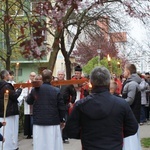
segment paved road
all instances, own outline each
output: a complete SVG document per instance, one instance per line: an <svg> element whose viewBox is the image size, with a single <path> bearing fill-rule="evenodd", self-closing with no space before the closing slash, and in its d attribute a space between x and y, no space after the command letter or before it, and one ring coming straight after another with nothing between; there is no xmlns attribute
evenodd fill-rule
<svg viewBox="0 0 150 150"><path fill-rule="evenodd" d="M20 138L19 143L19 150L33 150L32 140L26 139L21 135L20 134L19 140ZM69 141L71 142L68 144L64 144L64 150L81 150L81 147L80 140L78 140L70 139ZM146 137L150 137L150 124L146 124L142 126L140 126L140 137L142 138ZM144 150L150 150L150 148L146 149L146 148L141 149Z"/></svg>
<svg viewBox="0 0 150 150"><path fill-rule="evenodd" d="M70 143L68 144L64 144L64 150L81 150L81 145L79 140L75 140L71 139L70 141L69 139ZM32 140L24 139L20 141L19 144L19 150L33 150Z"/></svg>

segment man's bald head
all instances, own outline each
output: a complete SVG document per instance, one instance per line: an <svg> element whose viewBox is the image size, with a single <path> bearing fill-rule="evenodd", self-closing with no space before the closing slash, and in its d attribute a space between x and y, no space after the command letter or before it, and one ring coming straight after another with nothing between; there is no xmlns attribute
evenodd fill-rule
<svg viewBox="0 0 150 150"><path fill-rule="evenodd" d="M31 81L34 81L36 74L35 72L31 72L29 77Z"/></svg>

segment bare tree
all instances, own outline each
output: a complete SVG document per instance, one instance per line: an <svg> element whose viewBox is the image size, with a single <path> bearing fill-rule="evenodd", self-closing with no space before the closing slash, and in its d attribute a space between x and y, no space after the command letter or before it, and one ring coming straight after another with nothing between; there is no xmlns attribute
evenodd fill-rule
<svg viewBox="0 0 150 150"><path fill-rule="evenodd" d="M90 60L94 57L99 55L97 51L98 50L100 50L100 59L104 59L102 58L105 57L109 54L111 57L118 58L118 51L117 47L116 47L114 42L110 41L107 41L107 40L102 37L104 36L93 35L93 36L88 39L89 40L79 42L76 48L77 49L73 51L72 54L76 59L76 63L77 62L83 66L84 65Z"/></svg>
<svg viewBox="0 0 150 150"><path fill-rule="evenodd" d="M96 22L97 20L102 19L109 17L109 21L111 22L110 26L111 31L117 30L123 28L123 24L119 21L121 20L125 21L125 19L121 16L122 14L131 16L132 17L142 18L149 15L148 6L147 8L148 0L143 2L145 3L144 4L140 2L137 0L128 1L124 0L97 0L91 1L87 0L83 1L79 0L57 0L53 2L54 1L51 2L47 0L43 1L45 2L39 2L39 4L36 10L36 11L40 16L44 16L47 24L47 28L46 31L53 37L52 50L50 57L49 63L49 67L52 71L53 70L57 56L59 50L61 50L63 55L65 59L67 71L67 78L70 78L70 70L71 70L69 58L78 40L80 40L81 36L79 36L83 33L88 36L92 34L94 32L99 32ZM66 35L68 39L69 37L69 48L66 44ZM141 8L140 7L144 8L144 12Z"/></svg>

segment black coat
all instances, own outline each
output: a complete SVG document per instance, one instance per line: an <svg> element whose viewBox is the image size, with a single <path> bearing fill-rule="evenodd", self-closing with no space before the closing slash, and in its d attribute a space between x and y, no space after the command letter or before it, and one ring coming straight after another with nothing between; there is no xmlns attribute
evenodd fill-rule
<svg viewBox="0 0 150 150"><path fill-rule="evenodd" d="M33 124L38 125L57 125L64 121L65 113L65 105L63 100L60 94L60 92L59 88L54 87L48 83L44 83L38 88L33 88L27 99L27 103L31 105L33 105Z"/></svg>
<svg viewBox="0 0 150 150"><path fill-rule="evenodd" d="M63 86L59 87L60 89L60 93L61 93L65 104L68 105L68 103L71 103L69 102L74 103L76 99L76 91L73 85L61 85Z"/></svg>
<svg viewBox="0 0 150 150"><path fill-rule="evenodd" d="M91 94L85 98L80 100L76 103L74 108L67 122L66 127L67 133L70 138L77 138L75 139L81 138L82 146L84 150L122 150L123 141L123 137L126 137L132 135L136 133L138 128L138 124L134 116L130 107L127 102L123 99L110 94L108 90L105 88L100 88L100 87L94 90L93 89L92 94Z"/></svg>
<svg viewBox="0 0 150 150"><path fill-rule="evenodd" d="M0 141L3 141L3 137L1 133L0 136ZM0 129L3 125L2 122L0 122Z"/></svg>
<svg viewBox="0 0 150 150"><path fill-rule="evenodd" d="M6 81L1 81L0 84L0 117L3 117L4 115L4 94L6 91L7 89L9 92L9 97L6 113L6 117L14 115L18 115L19 113L18 107L18 103L17 99L21 93L22 91L22 90L20 87L19 89L15 91L15 90L11 83L7 83Z"/></svg>

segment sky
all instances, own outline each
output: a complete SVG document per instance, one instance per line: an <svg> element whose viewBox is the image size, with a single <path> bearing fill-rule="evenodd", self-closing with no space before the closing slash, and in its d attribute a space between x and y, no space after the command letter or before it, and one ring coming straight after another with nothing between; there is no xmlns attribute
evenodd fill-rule
<svg viewBox="0 0 150 150"><path fill-rule="evenodd" d="M150 71L149 58L150 60L150 51L148 45L149 41L148 34L148 28L146 28L146 27L140 20L136 19L133 19L133 17L130 23L130 27L131 29L129 33L132 38L137 42L137 47L139 46L139 48L135 48L132 49L132 46L131 48L132 52L131 50L130 56L132 55L132 57L129 58L132 59L133 56L133 62L131 63L135 63L135 65L138 67L138 71L143 72L145 72ZM138 60L135 62L134 61L134 60ZM134 46L136 47L135 44Z"/></svg>
<svg viewBox="0 0 150 150"><path fill-rule="evenodd" d="M141 21L137 19L133 19L131 22L131 28L130 26L131 29L130 34L132 38L136 40L139 44L144 46L145 47L146 47L145 42L148 40L146 30L144 26L141 22Z"/></svg>

